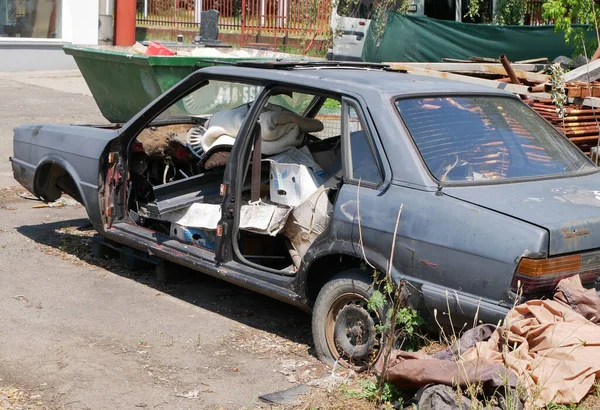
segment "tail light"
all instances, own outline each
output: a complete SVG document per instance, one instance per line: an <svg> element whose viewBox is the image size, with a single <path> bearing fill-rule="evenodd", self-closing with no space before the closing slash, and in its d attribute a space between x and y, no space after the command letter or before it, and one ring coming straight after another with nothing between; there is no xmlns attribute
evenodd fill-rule
<svg viewBox="0 0 600 410"><path fill-rule="evenodd" d="M527 294L553 291L560 280L578 274L583 284L594 282L600 274L600 251L588 254L579 254L542 259L522 258L519 264L511 286L512 292L517 292L520 283L522 293Z"/></svg>

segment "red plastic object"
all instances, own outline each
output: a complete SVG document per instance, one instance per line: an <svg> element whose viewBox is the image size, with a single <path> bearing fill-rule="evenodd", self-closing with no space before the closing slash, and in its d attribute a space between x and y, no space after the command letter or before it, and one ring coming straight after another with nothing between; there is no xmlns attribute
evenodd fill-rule
<svg viewBox="0 0 600 410"><path fill-rule="evenodd" d="M157 42L150 42L146 51L146 55L153 56L171 56L175 55L175 53L161 44Z"/></svg>

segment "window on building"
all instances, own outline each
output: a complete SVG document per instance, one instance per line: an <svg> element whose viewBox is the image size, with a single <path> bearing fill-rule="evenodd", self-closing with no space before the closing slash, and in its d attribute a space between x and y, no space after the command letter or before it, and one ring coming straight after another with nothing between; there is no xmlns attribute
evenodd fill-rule
<svg viewBox="0 0 600 410"><path fill-rule="evenodd" d="M61 26L60 22L61 0L0 0L0 37L42 38L61 38Z"/></svg>

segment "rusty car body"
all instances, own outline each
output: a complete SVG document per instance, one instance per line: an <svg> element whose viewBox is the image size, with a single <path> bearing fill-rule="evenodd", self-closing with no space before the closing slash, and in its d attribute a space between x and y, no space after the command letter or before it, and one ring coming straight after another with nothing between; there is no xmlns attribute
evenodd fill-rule
<svg viewBox="0 0 600 410"><path fill-rule="evenodd" d="M409 301L431 324L434 310L442 321L451 313L455 326L480 321L497 323L520 296L524 299L551 294L559 279L579 273L585 286L599 288L600 260L600 177L597 167L560 133L512 94L467 84L388 71L385 65L326 63L246 63L235 66L208 67L192 73L125 124L109 126L22 125L14 129L14 178L38 197L51 202L65 192L83 204L95 229L108 239L225 280L313 312L313 333L318 357L327 362L343 361L359 367L371 364L380 350L379 324L386 320L384 312L367 309L373 273L360 268L365 260L398 283L401 279L411 284ZM323 106L338 106L334 136L320 137L306 133L298 146L321 158L322 169L331 168L322 184L326 219L320 232L305 231L303 238L312 238L300 256L283 234L267 235L240 229L241 211L257 193L253 172L260 177L262 202L269 202L269 162L259 162L261 115L270 103L309 96L298 114L308 119L323 118ZM150 153L145 135L169 126L167 134L177 134L177 127L204 129L218 111L245 103L247 110L233 144L229 146L223 164L210 169L200 164L188 144L170 137L166 145ZM207 243L174 236L170 213L199 203L218 205L219 217ZM190 96L203 92L216 102L217 108L198 107ZM396 235L395 222L401 205L402 212ZM231 82L238 90L215 86Z"/></svg>

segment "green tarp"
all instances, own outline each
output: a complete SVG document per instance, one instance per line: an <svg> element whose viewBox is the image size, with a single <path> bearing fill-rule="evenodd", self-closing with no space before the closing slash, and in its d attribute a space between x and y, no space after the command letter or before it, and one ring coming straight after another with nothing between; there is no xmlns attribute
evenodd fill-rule
<svg viewBox="0 0 600 410"><path fill-rule="evenodd" d="M554 33L554 26L504 26L463 23L413 16L392 12L388 13L388 21L379 43L376 38L377 22L372 22L366 37L362 57L363 61L372 62L397 61L404 62L439 62L444 58L467 59L471 57L484 57L497 58L502 54L506 54L510 61L516 61L542 57L553 59L559 55L572 56L575 47L565 44L563 32ZM595 33L588 30L589 37L594 39Z"/></svg>

